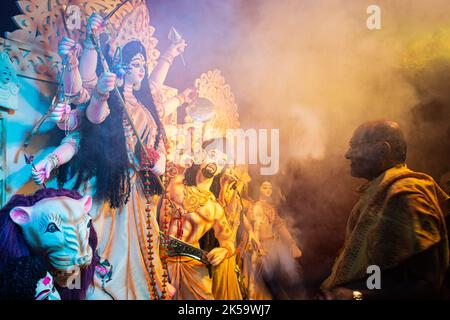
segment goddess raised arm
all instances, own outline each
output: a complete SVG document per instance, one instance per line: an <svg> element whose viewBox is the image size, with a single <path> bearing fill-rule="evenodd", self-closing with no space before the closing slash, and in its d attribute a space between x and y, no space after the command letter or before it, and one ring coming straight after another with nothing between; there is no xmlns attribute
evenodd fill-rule
<svg viewBox="0 0 450 320"><path fill-rule="evenodd" d="M101 33L103 29L103 19L99 14L94 12L89 18L86 27L87 33L82 47L70 38L64 37L59 44L58 51L63 61L66 65L62 81L63 81L65 91L64 94L69 97L71 102L76 105L82 105L89 101L90 98L97 82L97 76L96 72L98 55L92 42L92 32ZM73 131L78 127L82 117L83 109L81 106L77 109L71 110L70 105L63 103L59 103L51 113L50 117L57 125L60 129L64 130ZM78 57L81 50L80 60Z"/></svg>

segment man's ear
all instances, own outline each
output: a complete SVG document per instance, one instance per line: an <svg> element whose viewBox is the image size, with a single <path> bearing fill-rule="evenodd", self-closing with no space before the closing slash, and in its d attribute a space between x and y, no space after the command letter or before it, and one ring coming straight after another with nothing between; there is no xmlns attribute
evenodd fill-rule
<svg viewBox="0 0 450 320"><path fill-rule="evenodd" d="M10 212L10 217L13 221L15 223L19 225L23 225L27 223L31 220L31 212L30 207L14 207Z"/></svg>

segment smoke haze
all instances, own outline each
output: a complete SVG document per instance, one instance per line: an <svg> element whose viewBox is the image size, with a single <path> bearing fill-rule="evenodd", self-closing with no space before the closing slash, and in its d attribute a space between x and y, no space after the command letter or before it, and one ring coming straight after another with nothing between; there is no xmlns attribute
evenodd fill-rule
<svg viewBox="0 0 450 320"><path fill-rule="evenodd" d="M354 191L361 182L350 177L348 164L343 157L353 130L363 122L378 119L391 119L401 123L409 142L408 165L414 169L431 174L437 179L450 169L449 164L450 131L448 122L450 110L450 17L450 2L443 0L421 1L406 0L350 1L337 0L229 1L178 1L148 1L160 48L167 46L166 31L174 24L189 42L185 56L188 67L176 63L167 82L179 88L189 86L199 74L213 68L221 69L236 96L242 128L280 128L280 173L274 177L258 177L256 168L251 168L253 197L257 199L259 183L267 179L278 185L278 206L281 214L296 222L290 226L303 250L304 275L312 285L318 285L327 274L338 249L343 242L345 221L356 198ZM381 30L369 30L366 25L368 5L377 4L381 9Z"/></svg>

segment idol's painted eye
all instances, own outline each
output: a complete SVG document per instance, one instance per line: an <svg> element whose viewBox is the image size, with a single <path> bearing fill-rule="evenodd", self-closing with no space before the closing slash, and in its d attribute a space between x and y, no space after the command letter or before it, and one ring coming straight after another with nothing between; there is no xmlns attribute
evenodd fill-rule
<svg viewBox="0 0 450 320"><path fill-rule="evenodd" d="M59 228L57 227L55 223L51 222L53 223L49 223L46 229L45 233L49 232L50 233L60 232Z"/></svg>
<svg viewBox="0 0 450 320"><path fill-rule="evenodd" d="M91 228L92 224L92 220L93 219L89 220L88 225L87 223L87 228Z"/></svg>

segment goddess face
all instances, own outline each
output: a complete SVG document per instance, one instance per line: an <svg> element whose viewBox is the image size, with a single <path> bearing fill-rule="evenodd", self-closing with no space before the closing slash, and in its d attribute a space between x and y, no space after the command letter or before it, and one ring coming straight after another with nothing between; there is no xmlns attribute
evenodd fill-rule
<svg viewBox="0 0 450 320"><path fill-rule="evenodd" d="M0 56L0 85L3 85L11 82L16 83L18 82L13 66L7 54L1 51Z"/></svg>
<svg viewBox="0 0 450 320"><path fill-rule="evenodd" d="M272 195L272 184L270 182L266 181L262 183L260 187L260 194L265 197L268 198Z"/></svg>
<svg viewBox="0 0 450 320"><path fill-rule="evenodd" d="M137 53L131 60L128 66L126 75L125 76L125 84L129 84L133 85L133 89L135 90L139 90L141 86L143 80L146 74L146 68L145 70L146 65L146 61L144 57L141 53Z"/></svg>
<svg viewBox="0 0 450 320"><path fill-rule="evenodd" d="M0 65L0 82L5 84L11 81L13 76L10 67L6 65Z"/></svg>

